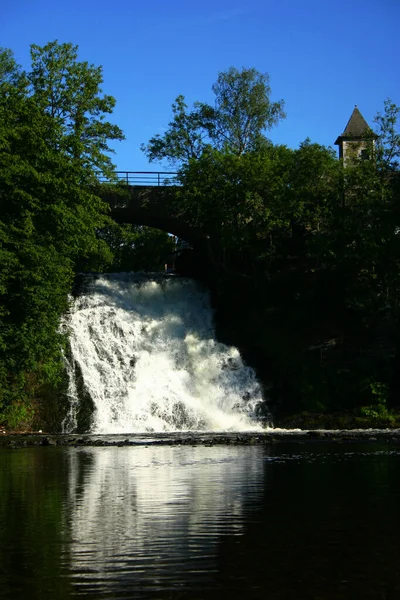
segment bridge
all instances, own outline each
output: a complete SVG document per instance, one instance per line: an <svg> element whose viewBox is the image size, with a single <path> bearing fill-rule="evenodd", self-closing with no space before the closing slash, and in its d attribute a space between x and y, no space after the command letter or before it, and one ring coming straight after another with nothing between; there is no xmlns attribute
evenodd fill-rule
<svg viewBox="0 0 400 600"><path fill-rule="evenodd" d="M115 171L114 173L118 184L125 184L129 186L152 187L161 187L179 185L177 172L162 171ZM101 183L115 183L115 180L111 180L99 172L98 178Z"/></svg>
<svg viewBox="0 0 400 600"><path fill-rule="evenodd" d="M99 174L100 183L109 183L102 193L103 199L107 201L111 208L111 216L117 223L128 223L153 227L171 233L195 247L204 247L207 237L201 230L188 224L179 214L177 207L177 190L179 183L176 172L169 172L147 171L143 172L131 171L116 171L117 181L111 181Z"/></svg>

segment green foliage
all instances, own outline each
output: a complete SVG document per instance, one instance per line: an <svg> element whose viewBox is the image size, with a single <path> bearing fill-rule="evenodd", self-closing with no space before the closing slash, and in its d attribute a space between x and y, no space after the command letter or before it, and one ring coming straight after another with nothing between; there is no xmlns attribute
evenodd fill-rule
<svg viewBox="0 0 400 600"><path fill-rule="evenodd" d="M395 341L385 334L389 351L374 357L381 331L389 324L399 340L400 264L400 136L398 126L399 108L389 99L375 119L379 129L370 135L370 160L354 160L344 166L332 150L306 140L295 150L272 145L264 134L284 116L282 101L272 103L268 76L253 69L230 69L217 77L213 105L197 102L190 111L180 95L173 105L173 118L164 136L155 135L143 149L150 160L168 160L180 166L175 212L205 234L210 267L208 273L216 305L221 337L240 344L269 384L277 409L325 411L360 409L366 416L390 418L389 407L395 395L393 349ZM102 68L78 60L76 45L54 42L43 47L31 46L32 69L23 73L9 50L0 49L0 411L12 426L30 420L38 402L63 385L60 350L65 338L58 332L60 318L68 306L68 295L77 270L160 270L175 244L169 235L149 228L117 225L110 220L95 172L113 176L109 142L124 138L120 129L105 118L111 114L116 100L102 93ZM365 346L368 355L359 354Z"/></svg>
<svg viewBox="0 0 400 600"><path fill-rule="evenodd" d="M5 92L5 84L9 84L9 86L15 86L21 83L23 76L14 58L13 53L10 49L0 47L0 85L2 85Z"/></svg>
<svg viewBox="0 0 400 600"><path fill-rule="evenodd" d="M196 103L198 114L205 128L214 147L230 152L238 156L261 147L267 142L263 132L270 129L285 117L283 100L276 102L270 101L271 89L269 83L269 75L260 73L254 68L238 70L232 67L228 71L219 73L217 80L212 87L215 98L214 107L204 103Z"/></svg>
<svg viewBox="0 0 400 600"><path fill-rule="evenodd" d="M388 98L384 103L384 113L378 112L374 120L378 127L379 135L377 140L375 152L379 168L381 172L394 171L398 170L400 165L399 161L400 155L400 125L399 120L400 112L400 108Z"/></svg>
<svg viewBox="0 0 400 600"><path fill-rule="evenodd" d="M173 164L179 164L184 163L193 158L199 158L205 147L206 143L206 132L202 124L201 118L197 111L187 112L187 106L184 100L184 96L180 95L176 99L172 105L173 119L170 123L166 132L162 137L158 134L153 137L147 145L142 144L141 148L146 155L150 162L166 160Z"/></svg>
<svg viewBox="0 0 400 600"><path fill-rule="evenodd" d="M116 101L112 96L102 95L101 85L103 80L102 69L86 62L78 62L78 47L68 43L60 44L56 40L42 47L31 45L32 68L28 78L35 101L42 111L51 117L52 138L56 148L63 151L74 160L74 165L77 164L85 169L85 176L94 175L87 167L100 170L107 176L112 175L112 163L107 153L112 152L108 144L108 140L120 140L125 137L119 127L104 120L104 115L112 113Z"/></svg>
<svg viewBox="0 0 400 600"><path fill-rule="evenodd" d="M255 68L238 70L232 67L228 71L219 73L218 79L212 87L215 98L214 106L196 101L192 111L188 112L183 95L178 96L172 106L173 118L164 136L158 134L149 140L147 145L142 144L142 149L150 161L167 160L173 164L186 164L192 159L199 159L206 149L210 148L240 156L247 152L270 145L264 133L285 117L283 100L274 103L270 99L271 89L269 83L269 75L260 73Z"/></svg>
<svg viewBox="0 0 400 600"><path fill-rule="evenodd" d="M273 387L286 408L294 405L311 410L348 410L355 406L372 406L372 410L383 415L388 400L378 400L374 382L378 382L386 391L394 377L393 342L390 332L399 328L400 268L400 219L397 120L399 108L386 101L384 113L376 118L380 128L370 139L377 147L370 160L355 160L345 167L332 150L306 140L296 151L281 146L263 145L240 154L228 148L205 147L199 157L190 159L180 170L181 187L177 193L176 209L181 217L202 230L209 238L208 251L217 304L225 308L218 313L225 336L235 321L234 341L255 358L259 371ZM341 340L334 351L326 350L327 362L315 361L308 348L323 347L333 338ZM385 335L386 350L381 350L380 329L388 331ZM367 358L362 358L360 347L368 347ZM386 326L387 319L391 319L392 328Z"/></svg>
<svg viewBox="0 0 400 600"><path fill-rule="evenodd" d="M15 401L8 405L2 417L7 426L13 429L29 429L30 426L34 417L35 412L33 407L28 400L24 399L24 400Z"/></svg>
<svg viewBox="0 0 400 600"><path fill-rule="evenodd" d="M28 406L35 406L35 399L48 384L60 385L62 370L60 351L64 339L58 332L60 317L68 308L68 298L77 266L112 259L105 243L96 233L109 222L107 205L95 194L96 169L111 170L107 140L122 139L120 129L103 120L104 113L110 113L114 104L114 98L101 95L101 69L77 61L77 47L53 42L41 48L32 45L32 70L26 74L22 73L8 50L0 51L0 406L12 427L20 420L26 421Z"/></svg>
<svg viewBox="0 0 400 600"><path fill-rule="evenodd" d="M387 384L375 380L369 381L368 387L372 397L372 403L366 406L361 406L359 411L360 415L375 419L385 418L390 420L394 420L394 418L390 413L387 407L388 398L389 392Z"/></svg>
<svg viewBox="0 0 400 600"><path fill-rule="evenodd" d="M330 207L338 198L337 182L340 178L340 166L330 150L307 142L294 151L282 146L271 146L239 156L218 150L207 149L198 160L193 160L181 169L180 176L183 187L177 193L176 210L194 226L202 228L212 241L213 258L224 268L229 264L229 269L237 267L237 272L242 272L243 262L250 264L256 278L270 276L275 271L282 268L282 262L295 253L306 252L305 239L317 240L330 217Z"/></svg>
<svg viewBox="0 0 400 600"><path fill-rule="evenodd" d="M146 271L147 272L164 271L166 259L175 249L175 243L173 237L162 231L148 227L140 226L136 226L129 224L120 225L116 223L112 223L108 227L103 229L99 234L111 250L113 257L112 262L104 267L104 271L113 272Z"/></svg>

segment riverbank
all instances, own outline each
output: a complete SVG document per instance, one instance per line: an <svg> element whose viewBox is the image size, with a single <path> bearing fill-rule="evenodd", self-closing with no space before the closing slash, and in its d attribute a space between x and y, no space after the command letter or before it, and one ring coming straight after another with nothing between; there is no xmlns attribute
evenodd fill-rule
<svg viewBox="0 0 400 600"><path fill-rule="evenodd" d="M287 429L295 429L312 430L316 429L339 430L380 429L400 429L400 413L393 411L385 411L384 415L380 415L363 416L356 411L325 413L319 413L305 411L296 414L274 419L274 423L275 427Z"/></svg>
<svg viewBox="0 0 400 600"><path fill-rule="evenodd" d="M180 432L176 433L100 435L58 434L51 435L42 433L18 434L9 434L5 432L0 435L0 447L5 448L48 447L66 446L73 447L104 446L109 447L171 445L209 446L220 445L266 445L284 443L312 444L329 443L357 443L361 442L371 444L400 444L400 429L328 430L295 430L269 429L261 432L223 433Z"/></svg>

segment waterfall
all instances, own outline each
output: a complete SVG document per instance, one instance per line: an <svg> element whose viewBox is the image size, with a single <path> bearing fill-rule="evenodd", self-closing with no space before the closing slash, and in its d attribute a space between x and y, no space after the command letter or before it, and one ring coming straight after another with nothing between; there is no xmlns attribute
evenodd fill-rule
<svg viewBox="0 0 400 600"><path fill-rule="evenodd" d="M156 274L121 273L93 276L88 279L85 292L74 299L68 318L68 324L72 359L79 368L85 390L93 401L94 409L91 431L95 433L159 432L196 430L209 431L240 431L262 428L255 417L263 404L261 389L253 370L244 364L237 349L216 342L209 294L197 282L186 278L169 278ZM68 423L76 423L76 418L69 413ZM77 403L73 402L70 413L77 410ZM69 368L69 377L74 378L74 370ZM71 381L71 389L76 389Z"/></svg>

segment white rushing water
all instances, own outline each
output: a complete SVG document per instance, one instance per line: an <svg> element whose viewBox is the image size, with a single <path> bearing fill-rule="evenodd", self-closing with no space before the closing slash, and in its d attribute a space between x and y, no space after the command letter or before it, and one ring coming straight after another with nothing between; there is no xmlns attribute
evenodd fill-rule
<svg viewBox="0 0 400 600"><path fill-rule="evenodd" d="M261 391L253 370L244 364L237 349L217 342L215 338L209 295L193 280L182 278L168 278L158 275L131 273L100 275L89 280L88 289L74 300L68 319L72 359L81 371L85 388L95 405L92 433L156 432L198 430L209 431L241 431L260 428L256 421L256 414L263 401ZM65 427L68 432L76 425L75 413L77 406L76 393ZM72 379L76 371L70 364L69 373ZM72 380L69 389L76 389Z"/></svg>

